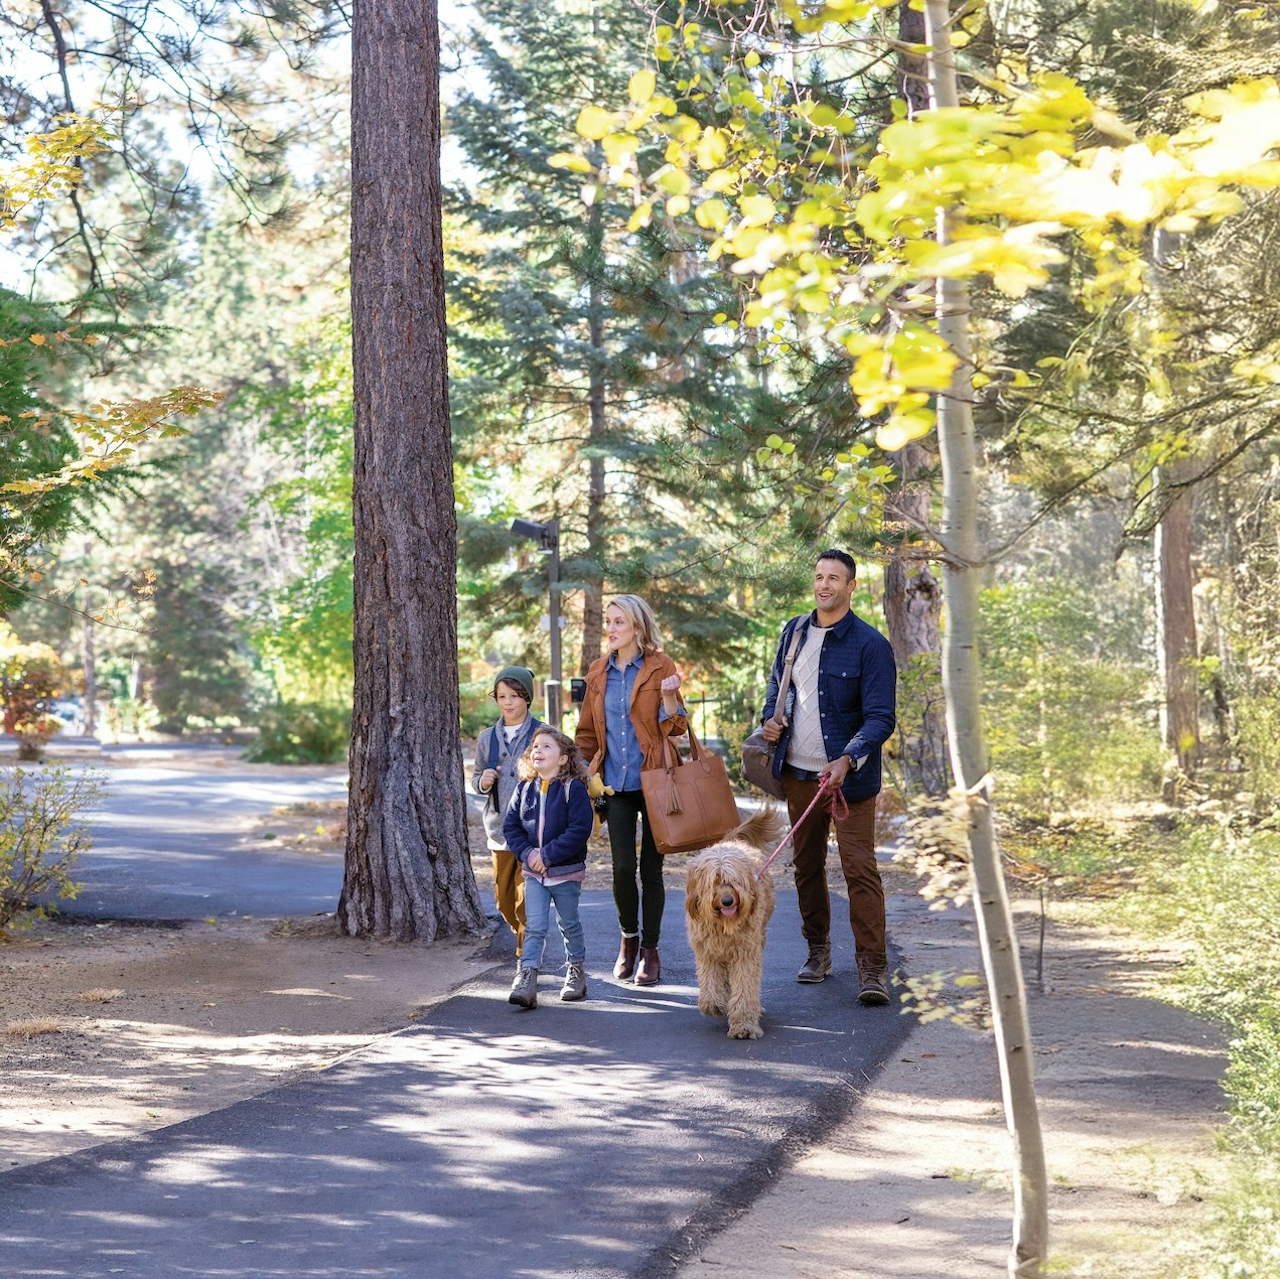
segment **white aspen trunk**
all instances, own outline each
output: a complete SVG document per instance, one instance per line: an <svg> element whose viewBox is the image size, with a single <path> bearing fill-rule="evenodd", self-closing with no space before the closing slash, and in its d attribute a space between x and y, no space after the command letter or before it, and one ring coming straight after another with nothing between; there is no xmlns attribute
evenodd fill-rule
<svg viewBox="0 0 1280 1279"><path fill-rule="evenodd" d="M1006 1118L1014 1149L1014 1218L1009 1273L1017 1279L1039 1278L1048 1247L1048 1186L1035 1086L1027 1000L1017 941L994 829L980 699L978 574L976 567L982 560L978 535L977 465L971 406L970 300L968 286L961 280L937 281L937 328L960 360L949 390L939 397L938 430L944 501L942 539L950 558L943 575L946 616L943 668L950 753L957 785L975 793L969 836L978 934L990 997ZM950 40L948 0L925 0L930 103L936 110L959 106L956 66ZM937 231L939 244L953 239L952 221L940 210Z"/></svg>
<svg viewBox="0 0 1280 1279"><path fill-rule="evenodd" d="M94 624L91 617L85 616L83 623L83 680L84 688L82 706L82 734L87 737L94 737L96 730L96 677Z"/></svg>

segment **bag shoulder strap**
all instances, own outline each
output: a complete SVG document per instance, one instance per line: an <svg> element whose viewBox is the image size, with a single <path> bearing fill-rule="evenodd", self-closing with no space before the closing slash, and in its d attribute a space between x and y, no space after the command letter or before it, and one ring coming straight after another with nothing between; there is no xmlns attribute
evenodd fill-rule
<svg viewBox="0 0 1280 1279"><path fill-rule="evenodd" d="M774 714L775 719L784 707L790 684L793 665L800 645L807 630L809 619L805 617L797 620L785 659L782 673L779 682Z"/></svg>
<svg viewBox="0 0 1280 1279"><path fill-rule="evenodd" d="M500 736L502 732L503 722L501 716L490 730L490 740L488 746L488 769L494 769L498 767L499 758Z"/></svg>

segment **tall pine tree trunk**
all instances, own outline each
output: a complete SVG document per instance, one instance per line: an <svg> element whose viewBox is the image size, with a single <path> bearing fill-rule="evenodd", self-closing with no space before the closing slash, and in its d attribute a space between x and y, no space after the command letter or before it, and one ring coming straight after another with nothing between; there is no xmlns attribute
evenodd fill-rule
<svg viewBox="0 0 1280 1279"><path fill-rule="evenodd" d="M588 333L590 353L588 404L589 412L589 480L587 506L587 576L585 585L580 673L585 675L590 665L601 655L603 620L603 582L606 547L604 532L606 495L604 457L596 451L602 447L605 432L606 354L602 291L603 253L603 227L599 203L592 203L588 226Z"/></svg>
<svg viewBox="0 0 1280 1279"><path fill-rule="evenodd" d="M459 723L455 582L456 538L448 390L439 167L438 28L436 0L355 0L352 44L352 231L351 276L354 384L354 695L345 876L338 909L339 923L348 934L421 942L482 928L484 913L469 862Z"/></svg>
<svg viewBox="0 0 1280 1279"><path fill-rule="evenodd" d="M1155 537L1156 564L1158 577L1157 602L1159 661L1163 690L1161 723L1166 744L1175 754L1180 768L1190 775L1198 764L1200 749L1198 676L1194 663L1199 653L1194 609L1193 530L1193 490L1181 487L1169 503L1157 527ZM1189 469L1185 458L1161 469L1158 484L1176 483Z"/></svg>
<svg viewBox="0 0 1280 1279"><path fill-rule="evenodd" d="M994 826L980 695L978 566L982 559L978 533L977 455L971 407L970 297L964 281L940 279L937 283L937 328L960 360L949 390L938 397L938 438L943 477L943 541L950 558L944 572L947 625L942 661L950 751L957 784L971 793L969 842L979 940L990 998L1006 1118L1014 1149L1014 1219L1009 1274L1020 1277L1039 1276L1048 1248L1048 1184L1035 1087L1028 1009L1018 944L1002 870ZM929 54L928 73L931 106L953 109L959 105L956 66L950 41L948 0L924 0ZM954 229L946 211L938 211L938 243L951 243Z"/></svg>
<svg viewBox="0 0 1280 1279"><path fill-rule="evenodd" d="M904 751L903 760L908 788L932 796L944 795L949 787L945 722L940 675L942 590L927 560L912 557L913 545L904 534L895 544L884 571L884 606L889 635L900 674L899 721ZM932 457L922 445L912 441L896 454L894 461L900 477L899 489L886 501L887 522L902 521L908 529L930 524L931 493L928 483L917 478L931 467Z"/></svg>
<svg viewBox="0 0 1280 1279"><path fill-rule="evenodd" d="M885 615L900 675L899 720L907 789L934 797L945 794L950 786L941 684L941 587L927 561L912 559L905 535L895 545L884 572ZM926 43L924 12L901 0L898 11L898 87L912 119L929 108L928 66L926 57L908 50ZM920 443L911 441L892 460L899 477L899 488L886 503L887 520L904 522L908 529L930 524L931 488L918 478L933 467L934 458Z"/></svg>

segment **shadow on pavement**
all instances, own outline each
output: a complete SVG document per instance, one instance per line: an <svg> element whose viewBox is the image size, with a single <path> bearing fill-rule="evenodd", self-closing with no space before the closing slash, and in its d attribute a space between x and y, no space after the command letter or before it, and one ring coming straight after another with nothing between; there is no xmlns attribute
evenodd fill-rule
<svg viewBox="0 0 1280 1279"><path fill-rule="evenodd" d="M766 1038L757 1042L728 1040L723 1021L699 1016L679 893L668 895L663 985L646 992L601 978L617 942L611 902L606 893L584 894L592 998L581 1004L560 1005L552 973L544 973L538 1011L521 1013L505 1001L510 968L504 964L436 1007L422 1023L303 1081L135 1141L115 1143L1 1176L0 1238L8 1275L251 1276L655 1276L671 1274L694 1246L731 1220L780 1174L791 1157L839 1120L910 1027L893 1009L865 1010L856 1005L850 941L837 951L837 977L817 987L796 987L793 973L804 954L793 895L782 894L766 954Z"/></svg>

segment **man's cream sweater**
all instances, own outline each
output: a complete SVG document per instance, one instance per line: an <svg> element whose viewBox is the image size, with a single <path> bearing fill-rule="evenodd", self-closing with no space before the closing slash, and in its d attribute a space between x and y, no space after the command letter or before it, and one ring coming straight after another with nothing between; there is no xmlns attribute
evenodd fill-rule
<svg viewBox="0 0 1280 1279"><path fill-rule="evenodd" d="M792 682L796 695L791 720L791 730L785 762L797 769L821 772L828 764L821 723L818 690L819 664L824 641L831 628L822 628L810 624L803 644L795 660L792 673Z"/></svg>

